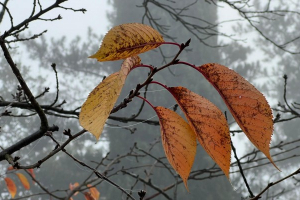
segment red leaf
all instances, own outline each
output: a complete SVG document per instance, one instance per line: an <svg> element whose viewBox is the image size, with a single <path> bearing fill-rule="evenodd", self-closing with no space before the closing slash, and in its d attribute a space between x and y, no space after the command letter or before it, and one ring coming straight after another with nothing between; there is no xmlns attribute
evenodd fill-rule
<svg viewBox="0 0 300 200"><path fill-rule="evenodd" d="M5 180L8 190L12 197L13 198L14 198L17 192L17 188L13 180L7 177L6 176Z"/></svg>

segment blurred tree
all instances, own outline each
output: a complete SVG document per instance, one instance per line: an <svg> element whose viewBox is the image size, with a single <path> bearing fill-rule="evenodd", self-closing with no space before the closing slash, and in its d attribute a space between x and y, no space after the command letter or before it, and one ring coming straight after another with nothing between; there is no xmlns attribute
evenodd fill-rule
<svg viewBox="0 0 300 200"><path fill-rule="evenodd" d="M64 198L68 192L68 184L73 182L100 184L97 188L101 191L101 199L119 199L128 190L136 196L141 188L145 189L149 198L155 197L159 199L165 197L171 199L199 199L199 195L206 199L235 199L241 197L232 188L230 184L200 146L198 152L189 184L189 195L175 172L165 167L169 165L164 155L160 140L160 133L154 113L147 105L141 107L142 103L139 99L135 99L126 108L111 116L98 144L94 145L94 139L90 134L85 134L68 145L65 149L72 155L92 167L100 166L99 171L104 173L112 182L104 182L95 175L88 179L91 171L77 164L69 164L74 161L62 151L43 164L37 174L39 184L44 185L49 189L49 193L39 187L34 187L30 190L19 194L26 198L36 199L43 198L48 198L49 194ZM96 63L86 58L97 50L98 43L102 39L90 29L86 42L77 37L68 44L65 37L49 40L45 37L35 40L24 41L25 47L31 61L30 66L23 65L23 59L17 63L24 78L46 113L50 124L54 124L61 128L59 134L53 132L54 139L62 144L68 137L61 134L63 129L71 129L73 134L77 133L80 129L77 118L79 108L88 94L106 75L116 71L120 68L121 62ZM180 43L192 38L192 43L188 49L180 55L180 59L198 65L210 62L216 62L229 66L252 82L263 76L267 76L269 72L258 62L245 62L255 47L243 46L234 40L226 46L221 47L220 37L230 37L230 35L220 33L218 29L217 7L213 1L202 2L194 1L167 2L161 3L151 0L125 2L120 0L110 1L115 10L108 14L112 26L132 22L141 22L148 24L159 30L166 39ZM24 110L2 106L7 102L17 102L26 103L22 89L16 90L18 84L5 59L0 57L1 80L0 84L2 107L12 112L11 117L1 116L1 146L6 147L31 133L33 129L38 129L38 117L32 108ZM170 86L182 85L207 98L217 105L223 111L228 111L218 94L199 73L194 73L193 69L178 65L165 70L155 76L155 80ZM13 156L21 156L21 165L28 165L36 162L44 157L54 149L59 148L51 139L43 137L20 151L16 152ZM178 50L172 46L165 46L141 56L143 63L159 66L169 61ZM147 99L153 104L173 108L175 103L161 87L151 85L146 89ZM139 83L144 81L148 72L145 68L131 72L121 94L119 102ZM250 180L255 191L259 191L267 184L263 176L256 178L257 172L265 173L270 169L266 167L262 170L251 170L246 177ZM244 166L255 167L262 163L258 155L258 160L243 161ZM245 184L239 174L234 176L242 186L243 196L249 195L245 188ZM241 13L242 8L229 1L222 1ZM267 37L276 39L276 26L272 27ZM51 63L55 63L59 82L56 87L56 72L51 67ZM7 164L2 164L1 175L6 173ZM264 30L268 25L268 20L258 27ZM291 54L281 48L286 53L283 57L286 62ZM2 193L1 199L9 199L8 193ZM0 15L0 19L6 7L4 1ZM258 154L254 152L243 158L245 160L251 156ZM42 192L47 196L30 196ZM236 160L232 161L233 169L237 168ZM5 188L4 182L0 181L0 188ZM59 93L56 104L51 104ZM112 187L114 183L124 188ZM265 84L262 88L268 89L269 84ZM257 10L262 9L256 1ZM278 46L275 45L274 52L278 52ZM140 123L147 119L153 120L145 123ZM11 55L18 55L10 49ZM110 152L109 157L105 156L106 151ZM284 192L279 194L285 199ZM280 23L287 25L286 20ZM291 40L298 35L286 39ZM11 36L19 37L10 32ZM22 37L30 38L29 34ZM230 115L228 121L233 121ZM1 35L1 42L5 35ZM33 65L40 66L35 69ZM296 194L290 193L288 197ZM278 185L279 189L284 186ZM40 88L46 87L44 91ZM9 41L5 42L10 45Z"/></svg>

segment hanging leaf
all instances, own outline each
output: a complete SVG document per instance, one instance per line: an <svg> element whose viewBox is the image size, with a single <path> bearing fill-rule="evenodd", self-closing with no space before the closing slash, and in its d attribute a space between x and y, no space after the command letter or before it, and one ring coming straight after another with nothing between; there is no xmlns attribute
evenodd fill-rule
<svg viewBox="0 0 300 200"><path fill-rule="evenodd" d="M195 157L197 144L195 135L187 122L180 116L175 112L166 108L158 106L154 108L158 116L161 129L161 134L162 142L166 156L169 162L175 170L181 177L188 191L187 180L191 170Z"/></svg>
<svg viewBox="0 0 300 200"><path fill-rule="evenodd" d="M11 171L14 170L13 166L10 165L7 169L7 171Z"/></svg>
<svg viewBox="0 0 300 200"><path fill-rule="evenodd" d="M164 42L163 37L159 33L159 32L155 30L151 27L147 25L136 23L131 23L127 24L123 24L118 26L113 27L105 36L101 45L100 49L93 55L88 58L95 58L99 61L110 61L128 58L129 57L143 53L152 49L156 48L161 45L161 42Z"/></svg>
<svg viewBox="0 0 300 200"><path fill-rule="evenodd" d="M94 199L90 192L85 192L84 195L86 200L97 200L95 199Z"/></svg>
<svg viewBox="0 0 300 200"><path fill-rule="evenodd" d="M171 87L167 89L172 93L178 104L184 113L189 123L196 135L199 142L209 155L219 166L229 179L229 173L231 153L230 136L229 130L226 119L223 113L212 103L203 97L183 87Z"/></svg>
<svg viewBox="0 0 300 200"><path fill-rule="evenodd" d="M125 59L121 67L120 71L116 72L117 73L112 74L101 82L89 95L87 99L83 105L79 117L79 121L82 127L91 132L98 140L101 134L105 123L113 107L119 96L123 86L126 78L133 66L140 64L141 59L137 56L135 56Z"/></svg>
<svg viewBox="0 0 300 200"><path fill-rule="evenodd" d="M13 180L7 177L6 176L5 180L8 190L12 197L13 198L14 198L17 192L17 188Z"/></svg>
<svg viewBox="0 0 300 200"><path fill-rule="evenodd" d="M16 174L20 180L26 190L29 190L30 189L30 185L27 179L24 175L20 173L16 173Z"/></svg>
<svg viewBox="0 0 300 200"><path fill-rule="evenodd" d="M96 200L98 200L100 197L100 192L96 189L98 188L91 186L93 185L88 184L87 186L89 187L90 193L92 197Z"/></svg>
<svg viewBox="0 0 300 200"><path fill-rule="evenodd" d="M263 94L236 72L224 66L213 63L212 63L199 66L198 69L204 76L216 89L222 97L233 116L240 127L255 146L266 155L273 165L277 168L272 159L269 151L269 147L273 131L273 127L272 112L270 107Z"/></svg>
<svg viewBox="0 0 300 200"><path fill-rule="evenodd" d="M69 185L69 189L72 191L77 187L80 185L78 184L80 183L76 182L73 184L70 183ZM79 191L75 192L74 196L75 196L79 193L77 192Z"/></svg>

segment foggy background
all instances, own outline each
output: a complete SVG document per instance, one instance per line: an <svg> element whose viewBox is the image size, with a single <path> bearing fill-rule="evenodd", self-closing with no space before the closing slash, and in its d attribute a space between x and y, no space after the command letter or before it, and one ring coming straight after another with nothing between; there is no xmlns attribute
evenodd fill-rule
<svg viewBox="0 0 300 200"><path fill-rule="evenodd" d="M62 20L51 22L40 21L32 23L22 36L30 36L48 30L45 34L37 39L20 43L12 44L11 53L36 96L49 86L50 92L38 100L42 105L53 101L56 92L55 75L51 67L51 63L56 63L59 82L59 102L66 101L62 108L72 110L82 105L90 91L102 81L103 77L119 70L122 61L100 63L87 58L97 51L106 32L112 27L120 24L135 22L149 24L149 19L143 17L146 8L142 7L143 1L134 0L128 1L121 0L83 1L76 0L65 2L64 7L85 8L88 12L82 13L56 9L45 16L51 18L61 15ZM235 70L258 88L266 97L272 107L276 107L279 101L283 103L284 73L288 76L287 94L289 102L299 102L300 97L299 82L299 54L292 54L277 47L260 35L244 20L239 16L238 12L221 2L216 5L199 0L184 12L188 15L207 20L211 24L218 24L208 37L205 33L211 30L196 33L206 40L200 40L166 12L153 4L149 3L148 7L154 18L160 18L159 23L167 26L168 30L163 33L165 41L173 40L181 44L192 38L190 47L180 55L179 59L199 66L211 62L216 62ZM141 123L123 123L109 119L98 142L90 133L86 133L68 145L65 149L81 160L92 165L92 161L98 162L109 152L111 158L129 151L135 141L140 149L148 150L152 146L151 153L157 157L163 157L164 153L160 140L160 127ZM239 173L233 173L230 182L223 176L202 180L189 180L189 194L182 184L178 185L177 199L240 199L249 195ZM35 170L37 179L51 191L68 189L70 183L83 181L91 172L74 162L61 152ZM210 100L222 110L229 112L218 93L201 75L189 67L177 65L164 70L155 76L155 80L170 86L184 86ZM285 17L272 15L269 20L258 18L257 26L268 36L280 45L298 36L300 28L300 18L285 13ZM0 117L0 146L5 148L39 128L39 119L35 115L26 117ZM278 172L271 164L245 171L254 193L258 192L270 182L287 175L299 167L299 162L297 158L275 163L283 172ZM21 164L31 164L42 158L54 148L53 142L44 137L13 155L21 157ZM11 94L15 94L18 83L2 55L0 61L0 96L6 100L12 100ZM298 119L275 125L272 144L299 139ZM164 61L161 51L168 62L176 54L177 48L170 45L163 45L160 50L156 49L141 55L142 63L157 66L163 65ZM147 98L153 105L171 108L176 103L168 93L159 86L151 83L147 92ZM283 190L283 194L275 199L299 199L298 183L291 179L270 189L268 194L270 198ZM78 119L50 116L49 123L60 126L60 131L54 134L55 139L62 142L66 139L61 132L65 129L71 129L73 134L82 129L78 123ZM29 16L33 3L17 0L8 3L16 24ZM143 82L149 72L145 69L137 69L130 73L117 104L139 83ZM253 151L254 147L242 133L236 133L232 138L239 157ZM135 188L131 188L135 180L120 173L109 178L137 196L137 192L146 187L139 182ZM126 199L118 189L104 182L96 186L101 194L100 199ZM154 184L162 188L172 183L174 178L162 169L156 168L152 171L151 179ZM212 167L214 163L199 144L193 170ZM127 157L119 165L115 165L110 173L123 167L128 168L140 165L152 165L154 161L150 158L144 159L137 163L135 158ZM136 97L126 108L112 115L128 117L137 113L142 102ZM276 0L272 5L274 9L299 10L300 6L298 2ZM146 104L139 118L157 120L154 111ZM160 1L175 8L182 8L196 1ZM39 187L33 185L29 191L25 191L19 182L19 197L40 192ZM0 179L0 199L10 199L5 183ZM299 39L285 45L289 50L297 52L300 48ZM1 34L11 26L7 14L0 25ZM253 0L250 9L257 10L266 6L262 2ZM188 17L188 22L207 27L207 22ZM8 166L7 162L0 162L0 175L4 177ZM32 112L11 108L14 115L30 115ZM229 114L229 120L231 131L240 129ZM131 170L142 177L148 168ZM297 149L281 156L298 155ZM49 199L48 195L30 198L33 199ZM151 189L146 188L147 196L156 192ZM51 5L53 1L43 1L43 6ZM271 151L271 156L280 150L276 149ZM231 168L232 173L238 169ZM156 199L164 199L161 195ZM73 199L84 198L78 196ZM167 193L172 195L173 191Z"/></svg>

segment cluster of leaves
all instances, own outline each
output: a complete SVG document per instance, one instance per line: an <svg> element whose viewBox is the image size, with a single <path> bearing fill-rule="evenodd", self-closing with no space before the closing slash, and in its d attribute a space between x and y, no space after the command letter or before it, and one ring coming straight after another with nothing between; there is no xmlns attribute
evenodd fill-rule
<svg viewBox="0 0 300 200"><path fill-rule="evenodd" d="M81 125L98 139L102 132L106 121L109 115L126 106L135 97L139 97L148 103L154 110L158 116L161 128L161 133L162 141L166 156L171 165L182 178L187 189L187 182L194 160L196 152L196 138L209 155L219 166L228 178L229 174L231 151L231 143L229 129L226 117L213 103L201 96L183 87L169 87L153 80L153 76L159 71L172 65L182 64L193 68L202 74L215 88L219 93L233 116L243 131L254 145L265 154L268 159L276 166L273 162L269 151L269 147L273 130L273 120L271 108L262 93L236 72L224 66L214 63L205 64L198 67L187 62L181 62L178 58L179 54L189 45L190 41L180 45L176 43L165 42L160 34L152 28L142 24L132 23L117 26L111 29L104 38L100 50L89 58L95 58L99 61L110 61L124 59L120 71L113 73L104 80L92 91L83 105L80 113L79 120ZM159 106L155 107L146 99L139 95L139 90L143 87L151 83L160 85L170 92L185 115L187 122L179 115L170 109ZM159 68L142 64L138 54L154 49L163 44L171 44L179 46L179 51L173 60L169 63ZM125 82L127 75L134 69L139 67L148 67L151 71L144 83L138 85L128 96L122 103L114 108L115 104Z"/></svg>
<svg viewBox="0 0 300 200"><path fill-rule="evenodd" d="M86 200L98 200L100 197L100 193L97 189L97 188L89 184L87 184L88 191L83 192L83 194ZM24 174L16 171L19 171L17 170L16 170L11 166L6 170L11 173L8 174L12 174L16 175L26 190L30 190L30 184L28 180ZM12 178L6 177L4 179L8 190L11 195L12 198L14 198L17 193L17 187L15 182ZM77 188L79 188L81 187L79 183L77 182L73 184L70 183L69 187L70 191L76 190L74 191L76 191L74 195L75 197L78 193ZM34 181L35 175L33 169L26 169L27 173L33 178ZM70 198L70 200L73 200L73 198Z"/></svg>
<svg viewBox="0 0 300 200"><path fill-rule="evenodd" d="M89 189L90 190L83 193L86 200L98 200L100 197L100 193L96 188L89 184L87 184L87 186ZM73 184L70 183L69 188L71 191L75 190L80 187L80 184L77 182L76 182ZM78 193L79 192L75 192L74 196L76 196ZM73 198L70 198L70 200L73 200Z"/></svg>
<svg viewBox="0 0 300 200"><path fill-rule="evenodd" d="M8 172L12 172L9 174L13 174L16 175L26 190L29 190L30 188L30 184L28 180L24 174L19 172L16 171L18 170L14 170L14 169L11 165L7 170ZM13 198L14 198L17 192L17 187L15 183L12 178L6 177L4 179L7 186L7 188L12 197ZM33 169L27 169L26 171L33 177L35 177L35 175Z"/></svg>

